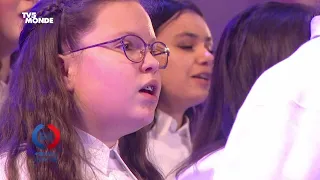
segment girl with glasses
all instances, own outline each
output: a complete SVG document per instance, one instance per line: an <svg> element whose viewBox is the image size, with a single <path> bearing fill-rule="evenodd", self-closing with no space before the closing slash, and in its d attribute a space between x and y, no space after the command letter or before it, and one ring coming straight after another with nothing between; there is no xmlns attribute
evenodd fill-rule
<svg viewBox="0 0 320 180"><path fill-rule="evenodd" d="M11 78L8 97L0 114L0 151L1 155L0 166L0 179L26 179L86 180L90 179L109 180L162 179L160 174L147 159L146 143L147 141L146 130L142 128L152 122L160 93L160 78L159 69L166 67L168 59L169 50L164 43L156 41L151 22L143 7L136 1L132 0L121 1L103 0L73 0L63 1L41 0L30 10L37 13L37 18L53 18L53 24L25 24L19 40L19 56ZM46 154L54 155L57 161L51 161L38 156ZM46 133L52 132L50 128L54 126L56 130L53 134L53 139L45 138ZM51 148L53 143L57 144L56 148ZM44 128L35 130L39 125Z"/></svg>

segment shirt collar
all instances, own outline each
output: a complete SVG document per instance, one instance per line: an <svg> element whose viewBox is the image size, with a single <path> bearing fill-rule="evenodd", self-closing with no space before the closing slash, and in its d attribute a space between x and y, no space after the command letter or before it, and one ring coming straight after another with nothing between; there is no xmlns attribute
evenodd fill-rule
<svg viewBox="0 0 320 180"><path fill-rule="evenodd" d="M129 175L131 179L136 180L136 178L121 158L119 153L118 140L116 143L111 149L99 140L91 135L77 128L75 128L76 131L80 137L82 143L85 149L86 155L88 158L89 162L101 171L102 173L107 174L110 170L109 164L113 164L109 161L116 161L123 167L119 167L119 168L124 170Z"/></svg>
<svg viewBox="0 0 320 180"><path fill-rule="evenodd" d="M102 142L93 136L78 128L75 128L76 131L80 137L82 143L86 150L87 149L103 149L107 151L116 150L118 147L118 140L116 143L111 149Z"/></svg>
<svg viewBox="0 0 320 180"><path fill-rule="evenodd" d="M159 110L157 110L156 117L157 120L153 131L158 136L162 136L169 133L175 134L173 133L178 133L184 136L190 137L190 131L189 127L190 121L188 117L187 116L183 117L185 118L185 122L178 130L177 127L178 125L176 120L171 116L164 112Z"/></svg>

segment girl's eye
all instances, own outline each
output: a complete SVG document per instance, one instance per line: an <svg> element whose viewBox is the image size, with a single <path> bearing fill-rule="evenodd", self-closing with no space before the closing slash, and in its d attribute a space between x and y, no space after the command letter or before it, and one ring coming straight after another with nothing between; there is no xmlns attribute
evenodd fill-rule
<svg viewBox="0 0 320 180"><path fill-rule="evenodd" d="M133 45L131 44L133 43L128 42L122 43L115 47L121 49L123 50L126 51L134 50L135 49Z"/></svg>
<svg viewBox="0 0 320 180"><path fill-rule="evenodd" d="M191 45L179 45L181 46L177 46L181 49L187 51L191 51L195 48Z"/></svg>

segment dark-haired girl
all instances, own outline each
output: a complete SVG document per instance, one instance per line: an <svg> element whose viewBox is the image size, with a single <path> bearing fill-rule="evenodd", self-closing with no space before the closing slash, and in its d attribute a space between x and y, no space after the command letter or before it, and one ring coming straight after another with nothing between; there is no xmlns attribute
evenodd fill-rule
<svg viewBox="0 0 320 180"><path fill-rule="evenodd" d="M192 148L192 132L197 115L201 112L203 102L207 98L210 82L214 57L212 52L213 44L212 36L207 24L204 19L203 15L197 6L190 1L184 0L180 1L172 0L162 0L158 1L146 0L145 5L149 4L148 9L151 20L156 33L157 39L166 43L170 49L170 60L167 68L160 71L162 82L162 88L154 124L149 134L150 146L151 152L155 153L154 162L161 170L167 179L175 179L175 170L183 160L184 160L191 154Z"/></svg>
<svg viewBox="0 0 320 180"><path fill-rule="evenodd" d="M224 162L223 158L224 154L223 149L234 121L240 108L253 85L260 75L269 68L288 57L310 38L310 22L315 13L312 8L298 4L288 4L276 2L270 2L259 4L249 8L232 19L225 28L219 43L216 54L212 77L212 83L203 116L198 122L197 128L194 141L193 152L191 156L180 172L186 171L180 175L179 179L183 180L192 179L212 179L215 172L214 169L220 167ZM241 151L237 154L238 148L231 149L240 158L242 156ZM248 179L246 178L236 177L236 179ZM269 129L271 134L273 129Z"/></svg>

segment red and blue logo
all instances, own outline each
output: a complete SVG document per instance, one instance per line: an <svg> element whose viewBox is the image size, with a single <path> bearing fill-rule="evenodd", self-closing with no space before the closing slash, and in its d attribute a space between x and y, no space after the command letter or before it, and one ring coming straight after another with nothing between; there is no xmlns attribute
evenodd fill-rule
<svg viewBox="0 0 320 180"><path fill-rule="evenodd" d="M39 124L34 130L32 133L32 140L36 147L37 147L41 149L48 149L50 150L56 147L58 144L60 140L60 132L54 125L50 124L49 123L46 127L51 131L48 133L44 132L44 130L45 126L43 124ZM42 142L45 141L45 140L51 143L47 144L46 144ZM40 138L38 138L39 136ZM40 139L40 141L38 140Z"/></svg>

